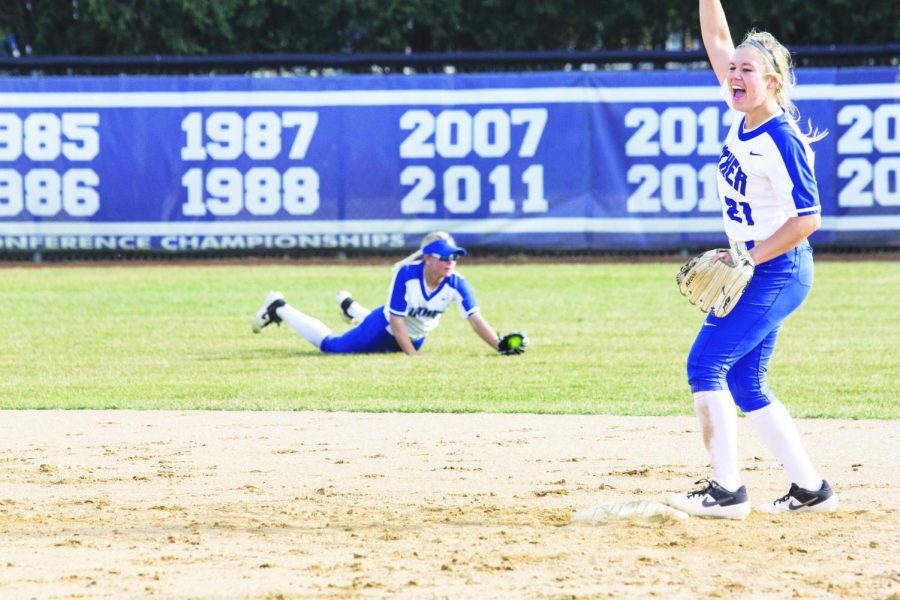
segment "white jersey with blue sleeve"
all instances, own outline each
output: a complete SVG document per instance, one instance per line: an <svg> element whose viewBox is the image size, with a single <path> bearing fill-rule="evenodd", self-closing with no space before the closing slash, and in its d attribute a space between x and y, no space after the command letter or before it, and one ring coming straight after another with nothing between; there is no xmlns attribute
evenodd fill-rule
<svg viewBox="0 0 900 600"><path fill-rule="evenodd" d="M726 138L724 147L718 163L717 185L722 208L726 234L734 241L760 241L768 238L791 217L820 213L818 190L814 172L814 155L808 143L795 124L786 114L781 113L753 130L743 131L744 118L735 118Z"/></svg>
<svg viewBox="0 0 900 600"><path fill-rule="evenodd" d="M389 324L391 315L403 316L411 339L416 340L424 337L438 326L441 315L447 310L451 303L456 303L462 316L467 318L480 310L470 286L461 275L454 273L445 278L435 290L429 292L426 288L423 263L418 262L400 268L395 274L384 309L384 315Z"/></svg>

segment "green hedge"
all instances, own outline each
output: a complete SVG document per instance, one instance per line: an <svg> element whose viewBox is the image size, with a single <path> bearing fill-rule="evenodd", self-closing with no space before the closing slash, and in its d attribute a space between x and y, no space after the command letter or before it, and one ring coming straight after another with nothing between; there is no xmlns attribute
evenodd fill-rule
<svg viewBox="0 0 900 600"><path fill-rule="evenodd" d="M383 52L418 52L534 50L663 49L672 35L690 47L698 35L697 5L694 0L540 0L525 3L518 0L196 0L77 0L62 2L11 0L0 5L0 33L5 41L13 33L22 52L27 42L33 55L100 55ZM900 40L900 4L895 0L872 0L862 3L855 0L783 0L764 2L743 0L724 3L736 37L751 27L769 30L790 46L886 44Z"/></svg>

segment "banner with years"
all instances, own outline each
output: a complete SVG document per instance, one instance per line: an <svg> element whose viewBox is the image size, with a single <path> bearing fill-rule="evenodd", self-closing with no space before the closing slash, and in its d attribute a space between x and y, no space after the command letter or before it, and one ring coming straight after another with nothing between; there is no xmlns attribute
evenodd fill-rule
<svg viewBox="0 0 900 600"><path fill-rule="evenodd" d="M562 72L530 74L290 77L64 77L0 78L0 251L113 250L373 249L411 248L429 230L448 230L463 244L486 247L563 249L662 250L724 243L714 174L724 135L732 118L709 71ZM812 241L819 245L900 244L900 70L889 68L799 70L795 98L804 118L830 134L814 145L824 224Z"/></svg>

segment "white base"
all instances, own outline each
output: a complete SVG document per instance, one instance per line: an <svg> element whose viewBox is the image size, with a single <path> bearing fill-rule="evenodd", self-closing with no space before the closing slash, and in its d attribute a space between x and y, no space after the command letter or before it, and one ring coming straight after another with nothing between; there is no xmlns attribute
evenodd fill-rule
<svg viewBox="0 0 900 600"><path fill-rule="evenodd" d="M638 517L649 521L660 522L664 521L683 520L689 518L688 514L659 502L647 501L631 501L607 504L581 510L572 515L571 522L588 521L599 521L603 522L628 517Z"/></svg>

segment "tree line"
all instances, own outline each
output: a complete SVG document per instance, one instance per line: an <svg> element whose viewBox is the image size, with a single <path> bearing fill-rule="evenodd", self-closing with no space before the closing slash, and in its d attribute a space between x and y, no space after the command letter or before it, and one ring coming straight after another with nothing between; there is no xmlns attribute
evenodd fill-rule
<svg viewBox="0 0 900 600"><path fill-rule="evenodd" d="M306 54L489 51L614 50L698 48L697 0L347 0L0 0L0 29L6 53L14 56L97 55L188 55L298 53ZM789 46L888 44L900 41L900 3L895 0L769 0L723 0L734 36L753 28L770 31Z"/></svg>

